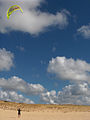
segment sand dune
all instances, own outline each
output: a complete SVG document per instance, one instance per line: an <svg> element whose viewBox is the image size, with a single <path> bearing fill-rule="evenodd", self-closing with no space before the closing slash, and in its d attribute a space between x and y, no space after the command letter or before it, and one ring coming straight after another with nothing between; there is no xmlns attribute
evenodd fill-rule
<svg viewBox="0 0 90 120"><path fill-rule="evenodd" d="M27 104L8 102L0 101L0 120L90 120L90 106L86 106L70 105L41 105L39 104L35 105L37 104L31 105L32 104ZM19 108L21 108L22 112L21 110L21 117L19 118L18 119L17 110Z"/></svg>

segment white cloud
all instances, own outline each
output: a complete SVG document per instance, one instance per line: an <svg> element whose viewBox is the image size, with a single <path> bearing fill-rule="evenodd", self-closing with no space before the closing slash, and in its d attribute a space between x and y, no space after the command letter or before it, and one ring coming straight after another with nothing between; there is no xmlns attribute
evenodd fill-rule
<svg viewBox="0 0 90 120"><path fill-rule="evenodd" d="M22 94L18 94L18 92L23 93L29 96L32 95L40 95L40 99L43 103L50 104L77 104L90 105L90 89L89 84L85 82L72 84L72 85L65 86L62 90L63 91L58 91L57 94L55 90L47 91L43 87L42 85L38 84L30 84L26 82L20 78L19 78L15 76L7 80L3 78L0 79L0 98L1 100L10 101L20 102L27 103L34 103L33 101L29 100L30 99L24 97Z"/></svg>
<svg viewBox="0 0 90 120"><path fill-rule="evenodd" d="M53 104L51 103L58 104L73 104L90 105L90 63L88 63L85 61L79 59L75 60L71 58L61 57L57 57L55 58L51 58L53 59L49 61L48 69L47 69L49 73L51 73L55 75L57 75L55 76L59 78L57 79L64 80L71 80L69 81L73 83L73 84L66 86L61 90L63 91L58 91L57 93L52 96L50 95L51 91L48 92L48 91L42 94L41 95L41 99L44 103ZM49 102L52 101L54 102Z"/></svg>
<svg viewBox="0 0 90 120"><path fill-rule="evenodd" d="M89 25L85 25L81 26L78 30L77 28L78 35L79 34L85 38L87 39L90 38L90 24Z"/></svg>
<svg viewBox="0 0 90 120"><path fill-rule="evenodd" d="M14 91L6 91L0 90L0 100L8 101L17 102L30 104L34 104L34 102L29 99L24 97L23 95L19 94L18 94Z"/></svg>
<svg viewBox="0 0 90 120"><path fill-rule="evenodd" d="M45 102L47 104L58 104L55 102L56 98L56 91L54 90L50 91L51 92L47 91L46 93L42 93L41 96L41 98L40 98L42 102Z"/></svg>
<svg viewBox="0 0 90 120"><path fill-rule="evenodd" d="M37 34L44 31L50 26L59 26L60 30L61 29L67 26L68 24L68 17L70 14L67 10L63 10L60 12L58 12L55 14L48 13L40 11L38 7L42 5L40 4L45 1L43 0L23 0L22 2L18 2L17 0L14 1L14 3L10 0L7 3L6 1L8 0L4 0L4 2L1 0L0 0L1 4L0 9L0 31L1 33L5 33L13 30L19 30L17 31L27 32L31 34ZM11 15L9 20L7 20L6 15L8 13L6 13L8 9L11 5L16 4L16 3L20 5L24 12L22 15L19 10L16 14L14 13Z"/></svg>
<svg viewBox="0 0 90 120"><path fill-rule="evenodd" d="M51 58L53 59L49 61L48 70L48 72L56 75L56 77L60 78L58 79L71 80L75 82L76 81L86 81L90 83L90 63L88 63L84 61L79 59L75 60L71 58L67 59L66 57L58 57L54 58Z"/></svg>
<svg viewBox="0 0 90 120"><path fill-rule="evenodd" d="M55 94L52 94L52 91L48 92L48 90L46 93L42 93L41 96L41 101L48 104L73 104L86 105L90 105L90 89L87 83L83 83L81 84L77 84L65 86L62 91L58 91L57 95L56 93L53 89L53 93Z"/></svg>
<svg viewBox="0 0 90 120"><path fill-rule="evenodd" d="M3 100L9 101L20 102L31 104L35 103L34 102L27 98L22 95L22 94L30 96L34 95L38 95L38 96L42 93L43 93L45 89L42 85L38 84L32 84L28 83L22 79L18 77L14 76L13 77L6 79L4 78L0 78L0 99ZM19 91L21 94L18 94Z"/></svg>
<svg viewBox="0 0 90 120"><path fill-rule="evenodd" d="M8 79L8 80L4 78L1 78L0 81L0 87L4 90L14 91L18 91L24 93L28 95L37 95L43 92L44 91L44 87L42 85L38 84L30 84L25 81L22 79L18 77L14 76Z"/></svg>
<svg viewBox="0 0 90 120"><path fill-rule="evenodd" d="M67 104L67 103L70 104L79 104L90 105L90 101L88 101L90 98L90 89L87 83L83 83L81 84L77 84L66 86L67 87L63 88L63 91L59 92L58 95L57 101L58 103ZM84 98L89 98L87 100Z"/></svg>
<svg viewBox="0 0 90 120"><path fill-rule="evenodd" d="M10 69L13 65L13 60L14 56L10 51L6 51L6 49L4 48L2 49L0 49L0 71L6 70L10 70Z"/></svg>

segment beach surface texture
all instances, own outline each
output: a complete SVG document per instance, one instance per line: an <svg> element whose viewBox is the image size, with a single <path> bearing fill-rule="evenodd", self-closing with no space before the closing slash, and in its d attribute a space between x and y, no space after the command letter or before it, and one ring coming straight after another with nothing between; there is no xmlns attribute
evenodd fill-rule
<svg viewBox="0 0 90 120"><path fill-rule="evenodd" d="M86 106L74 105L49 105L35 104L31 104L17 103L4 101L0 101L0 120L90 120L90 106ZM21 110L21 116L18 117L18 114L17 109L20 108Z"/></svg>

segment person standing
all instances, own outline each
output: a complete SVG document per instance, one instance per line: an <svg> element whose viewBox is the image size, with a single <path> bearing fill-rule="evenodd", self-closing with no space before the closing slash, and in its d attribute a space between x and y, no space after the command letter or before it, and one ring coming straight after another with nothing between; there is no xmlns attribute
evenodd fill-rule
<svg viewBox="0 0 90 120"><path fill-rule="evenodd" d="M18 112L18 117L22 116L21 115L21 111L19 107Z"/></svg>

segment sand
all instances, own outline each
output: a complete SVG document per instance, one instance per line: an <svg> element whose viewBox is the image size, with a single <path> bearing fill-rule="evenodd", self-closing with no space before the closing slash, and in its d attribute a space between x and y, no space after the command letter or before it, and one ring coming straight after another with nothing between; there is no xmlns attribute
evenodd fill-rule
<svg viewBox="0 0 90 120"><path fill-rule="evenodd" d="M90 106L84 106L68 105L36 105L20 104L16 103L6 102L1 101L0 104L0 120L90 120ZM19 119L17 113L17 108L18 108L20 107L22 111L21 110L21 115Z"/></svg>

